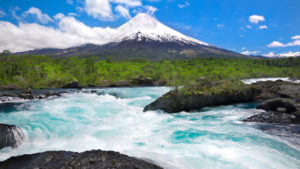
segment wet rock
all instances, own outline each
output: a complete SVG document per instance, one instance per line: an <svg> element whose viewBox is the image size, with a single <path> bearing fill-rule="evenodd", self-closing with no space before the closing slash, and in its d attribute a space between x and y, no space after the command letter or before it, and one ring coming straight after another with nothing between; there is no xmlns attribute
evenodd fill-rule
<svg viewBox="0 0 300 169"><path fill-rule="evenodd" d="M81 84L76 80L75 81L69 82L62 86L62 88L77 88L75 89L79 88L82 88Z"/></svg>
<svg viewBox="0 0 300 169"><path fill-rule="evenodd" d="M287 124L300 124L300 120L293 114L284 113L280 112L266 111L268 112L263 112L259 114L252 116L242 121L247 122L253 122L270 123Z"/></svg>
<svg viewBox="0 0 300 169"><path fill-rule="evenodd" d="M283 81L277 80L279 81L272 81L258 82L253 84L253 86L255 86L261 89L262 91L262 92L258 99L263 100L278 98L300 98L300 84L289 82Z"/></svg>
<svg viewBox="0 0 300 169"><path fill-rule="evenodd" d="M33 94L33 90L30 88L28 88L24 90L23 93L24 94Z"/></svg>
<svg viewBox="0 0 300 169"><path fill-rule="evenodd" d="M23 92L19 94L16 94L17 97L24 99L30 99L30 100L34 99L34 95L32 89L30 88L26 88L28 89L23 90Z"/></svg>
<svg viewBox="0 0 300 169"><path fill-rule="evenodd" d="M92 84L88 84L87 87L92 88L97 87L97 85Z"/></svg>
<svg viewBox="0 0 300 169"><path fill-rule="evenodd" d="M21 144L21 143L24 139L24 134L21 129L13 125L1 124L0 122L0 149L7 147L11 147L14 148Z"/></svg>
<svg viewBox="0 0 300 169"><path fill-rule="evenodd" d="M17 97L17 95L13 93L3 93L2 96L7 97Z"/></svg>
<svg viewBox="0 0 300 169"><path fill-rule="evenodd" d="M45 93L45 97L56 96L61 96L61 93L55 92L50 91L50 92Z"/></svg>
<svg viewBox="0 0 300 169"><path fill-rule="evenodd" d="M283 107L277 107L276 110L276 112L282 113L286 113L287 111L287 109Z"/></svg>
<svg viewBox="0 0 300 169"><path fill-rule="evenodd" d="M260 94L260 90L254 87L249 86L244 84L244 87L239 88L235 89L233 88L229 90L225 89L221 89L216 92L214 90L207 92L187 90L189 91L181 91L177 92L176 90L171 91L164 95L145 107L143 111L158 110L162 110L168 113L174 113L182 111L190 111L199 110L205 107L218 106L222 105L226 105L238 103L249 102L256 100L256 97Z"/></svg>
<svg viewBox="0 0 300 169"><path fill-rule="evenodd" d="M91 93L97 93L97 90L91 90Z"/></svg>
<svg viewBox="0 0 300 169"><path fill-rule="evenodd" d="M13 157L7 160L0 163L0 168L10 169L14 169L18 168L27 169L39 168L48 169L77 168L81 169L85 168L90 169L110 169L108 168L115 169L161 169L161 167L146 161L118 153L119 152L105 151L97 150L87 151L88 152L79 153L63 151L52 151L41 153L34 154L30 155L24 155L16 157Z"/></svg>
<svg viewBox="0 0 300 169"><path fill-rule="evenodd" d="M138 86L153 86L154 84L154 80L152 80L152 79L148 77L140 76L140 77L133 79L131 83Z"/></svg>
<svg viewBox="0 0 300 169"><path fill-rule="evenodd" d="M257 106L257 109L262 109L268 111L273 111L282 112L291 113L297 111L295 104L289 99L279 98L275 98L277 99L273 99L267 100L263 102ZM283 110L284 109L286 110Z"/></svg>
<svg viewBox="0 0 300 169"><path fill-rule="evenodd" d="M18 95L19 98L31 100L34 99L34 95L32 94L28 94L20 93L22 94Z"/></svg>

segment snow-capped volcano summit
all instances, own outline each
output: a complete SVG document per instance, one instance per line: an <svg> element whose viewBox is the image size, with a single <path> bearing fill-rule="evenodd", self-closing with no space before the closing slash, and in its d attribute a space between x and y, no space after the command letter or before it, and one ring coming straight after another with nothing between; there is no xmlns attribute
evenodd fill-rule
<svg viewBox="0 0 300 169"><path fill-rule="evenodd" d="M191 44L196 44L207 45L208 47L208 44L195 39L184 35L181 33L170 28L163 24L153 17L147 14L143 13L141 13L136 16L126 23L121 26L117 29L118 35L117 41L127 40L131 40L135 39L140 40L144 38L154 40L165 42L166 41L174 41Z"/></svg>
<svg viewBox="0 0 300 169"><path fill-rule="evenodd" d="M87 42L89 44L63 49L54 49L52 48L40 49L19 53L20 54L47 55L56 57L73 56L78 56L85 57L93 55L101 58L105 58L109 56L119 59L141 58L154 59L178 59L204 57L243 57L246 56L220 48L187 36L163 24L153 17L144 13L142 13L137 15L126 23L115 29L106 29L101 32L98 32L97 36L91 37L95 39L102 37L109 37L103 40L106 43L92 43L96 41ZM104 36L98 36L105 34L105 30L110 31Z"/></svg>

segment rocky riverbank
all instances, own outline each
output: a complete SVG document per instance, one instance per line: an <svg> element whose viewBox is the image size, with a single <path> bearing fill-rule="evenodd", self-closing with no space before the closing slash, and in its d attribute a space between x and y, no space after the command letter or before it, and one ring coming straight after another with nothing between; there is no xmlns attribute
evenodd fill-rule
<svg viewBox="0 0 300 169"><path fill-rule="evenodd" d="M168 113L176 113L182 111L186 111L188 112L203 109L201 108L207 107L233 104L237 103L250 102L255 101L262 91L258 88L254 86L244 84L238 81L233 82L227 81L211 82L213 81L204 80L200 82L191 86L188 86L181 89L173 90L169 92L164 95L145 107L143 111L156 110L160 109Z"/></svg>
<svg viewBox="0 0 300 169"><path fill-rule="evenodd" d="M205 79L192 86L187 86L181 89L174 90L167 93L145 107L143 111L156 110L162 110L168 113L174 113L182 111L186 111L189 112L201 109L205 107L218 106L225 105L248 102L263 102L256 108L266 110L260 114L255 115L244 120L246 122L263 122L270 123L293 124L300 124L300 84L278 80L279 81L271 81L259 82L252 84L245 84L234 81L225 81L213 82Z"/></svg>
<svg viewBox="0 0 300 169"><path fill-rule="evenodd" d="M24 155L11 158L0 163L0 168L7 169L36 169L40 168L45 169L60 169L64 168L67 169L76 168L85 169L83 168L92 169L127 169L163 169L160 167L145 160L140 159L121 154L117 152L109 151L94 150L81 153L63 151L52 151L34 154L28 155Z"/></svg>
<svg viewBox="0 0 300 169"><path fill-rule="evenodd" d="M79 89L85 88L102 87L131 87L150 86L163 86L167 84L167 81L165 80L154 80L149 77L141 76L130 80L123 80L115 81L103 80L98 84L81 84L79 81L75 80L64 83L59 81L58 79L57 83L58 84L54 86L57 88ZM0 86L0 90L25 90L24 86L20 86L12 84L8 85ZM51 87L43 88L40 89L50 89L54 87L49 86Z"/></svg>
<svg viewBox="0 0 300 169"><path fill-rule="evenodd" d="M24 134L21 129L13 125L1 124L0 122L0 149L7 147L10 147L14 148L20 145L24 139L25 138Z"/></svg>

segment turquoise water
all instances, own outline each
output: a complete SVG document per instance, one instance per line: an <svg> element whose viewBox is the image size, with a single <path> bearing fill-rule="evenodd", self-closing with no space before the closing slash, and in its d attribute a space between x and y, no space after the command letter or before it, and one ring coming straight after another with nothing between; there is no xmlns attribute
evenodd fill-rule
<svg viewBox="0 0 300 169"><path fill-rule="evenodd" d="M143 112L143 107L171 89L164 87L146 87L144 88L119 88L97 89L97 93L88 93L89 89L70 94L65 94L61 97L51 98L43 100L25 102L8 111L0 109L0 123L15 124L24 130L27 140L17 149L8 148L0 150L0 160L4 160L12 156L31 153L41 152L49 150L67 150L80 152L93 149L111 150L138 157L152 160L166 168L180 168L184 169L203 168L226 168L289 169L300 168L300 137L288 134L278 135L257 129L257 125L242 123L240 120L252 115L258 111L254 109L255 105L251 104L243 104L231 106L226 106L206 109L199 112L189 113L182 112L173 115L157 111Z"/></svg>

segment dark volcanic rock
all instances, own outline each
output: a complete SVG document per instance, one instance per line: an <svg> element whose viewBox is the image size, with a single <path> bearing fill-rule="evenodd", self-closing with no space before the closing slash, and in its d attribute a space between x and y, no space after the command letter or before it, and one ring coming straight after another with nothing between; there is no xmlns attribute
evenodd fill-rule
<svg viewBox="0 0 300 169"><path fill-rule="evenodd" d="M279 98L275 98L277 99L273 99L267 100L263 102L257 106L257 109L262 109L268 111L277 111L278 113L278 109L280 112L283 112L283 109L281 108L285 108L286 112L285 110L286 113L291 113L297 111L295 104L289 99ZM281 110L279 110L280 108Z"/></svg>
<svg viewBox="0 0 300 169"><path fill-rule="evenodd" d="M46 94L45 92L45 97L56 96L61 96L61 93L55 92L47 92Z"/></svg>
<svg viewBox="0 0 300 169"><path fill-rule="evenodd" d="M263 93L259 96L259 100L264 101L256 108L261 109L266 111L248 118L243 121L248 122L257 122L270 123L293 124L300 124L300 106L298 100L300 97L300 84L282 81L279 80L274 82L270 81L262 82L258 82L253 85L262 89Z"/></svg>
<svg viewBox="0 0 300 169"><path fill-rule="evenodd" d="M76 80L75 81L69 82L62 86L62 88L82 88L81 84Z"/></svg>
<svg viewBox="0 0 300 169"><path fill-rule="evenodd" d="M270 123L289 124L300 124L300 119L298 118L293 114L284 113L280 112L268 111L267 112L263 112L259 114L252 116L242 121L247 122L253 122Z"/></svg>
<svg viewBox="0 0 300 169"><path fill-rule="evenodd" d="M13 125L1 124L0 122L0 149L7 147L11 147L14 148L18 146L23 140L24 139L24 135L21 129Z"/></svg>
<svg viewBox="0 0 300 169"><path fill-rule="evenodd" d="M36 168L49 169L63 169L61 168L70 169L74 168L83 169L162 169L158 166L137 158L126 156L128 155L123 155L117 152L96 150L86 152L80 153L61 151L53 151L28 155L24 155L16 157L13 157L7 160L0 163L0 168L11 169L32 169Z"/></svg>
<svg viewBox="0 0 300 169"><path fill-rule="evenodd" d="M219 92L215 93L196 93L198 92L192 93L187 93L181 92L171 91L145 107L143 111L156 110L162 110L168 113L174 113L182 111L189 111L198 110L205 107L234 104L237 103L250 102L256 100L256 97L260 94L260 90L256 88L249 85L245 85L244 88L234 89L229 91L225 90L225 89Z"/></svg>
<svg viewBox="0 0 300 169"><path fill-rule="evenodd" d="M152 80L152 79L148 77L140 76L140 77L133 79L131 83L135 85L142 86L153 86L154 84L154 80Z"/></svg>
<svg viewBox="0 0 300 169"><path fill-rule="evenodd" d="M26 89L21 93L16 96L23 99L34 99L34 95L32 89L28 88L29 89Z"/></svg>
<svg viewBox="0 0 300 169"><path fill-rule="evenodd" d="M300 98L300 84L289 82L279 80L277 81L272 81L258 82L252 85L262 89L263 92L262 93L259 97L260 100L264 100L278 98Z"/></svg>

